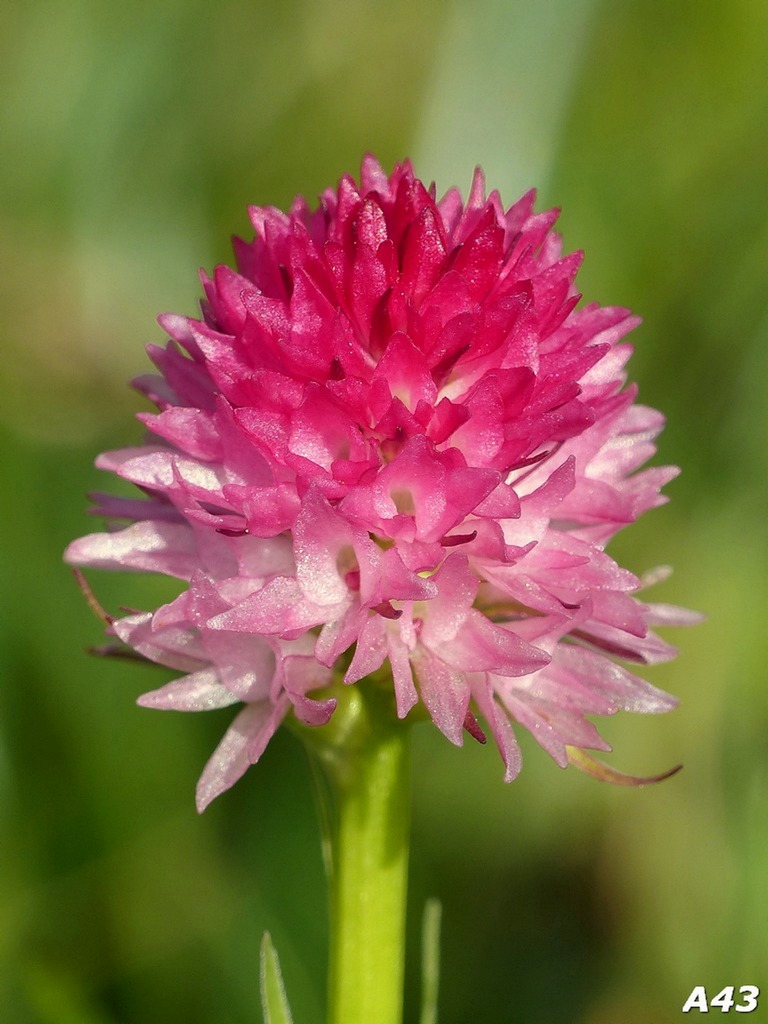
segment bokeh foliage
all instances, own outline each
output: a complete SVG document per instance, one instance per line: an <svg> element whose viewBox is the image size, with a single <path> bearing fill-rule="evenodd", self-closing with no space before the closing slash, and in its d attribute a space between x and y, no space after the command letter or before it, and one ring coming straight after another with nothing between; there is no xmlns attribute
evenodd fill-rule
<svg viewBox="0 0 768 1024"><path fill-rule="evenodd" d="M502 3L261 2L172 0L115 6L106 0L34 1L5 11L1 49L2 326L0 718L0 1019L16 1024L239 1024L258 1020L258 948L265 927L275 938L297 1024L321 1024L327 944L322 870L308 769L297 743L281 733L257 768L199 819L192 808L193 782L231 714L163 715L132 706L161 672L86 656L101 634L59 557L67 541L87 530L84 494L105 485L91 465L95 452L139 439L128 378L147 369L141 342L161 339L151 320L160 309L195 312L195 269L229 259L228 235L247 231L246 202L286 204L298 190L312 196L372 150L387 164L412 152L420 175L465 188L478 161L509 203L530 184L540 184L542 204L560 204L566 245L587 250L580 281L588 299L631 306L644 316L632 368L643 398L669 415L660 458L684 466L671 503L616 539L622 560L636 571L671 562L677 570L657 598L704 609L708 623L679 637L681 658L650 677L682 698L681 709L663 719L618 718L605 729L617 749L613 764L648 773L682 760L686 771L658 788L628 792L559 771L527 740L525 772L506 788L494 751L472 745L456 752L430 728L417 729L410 1002L414 1008L421 906L428 895L444 900L441 1024L552 1021L586 1024L674 1023L692 986L768 985L768 784L765 609L768 268L768 8L757 0ZM105 606L151 607L171 594L162 580L92 574Z"/></svg>

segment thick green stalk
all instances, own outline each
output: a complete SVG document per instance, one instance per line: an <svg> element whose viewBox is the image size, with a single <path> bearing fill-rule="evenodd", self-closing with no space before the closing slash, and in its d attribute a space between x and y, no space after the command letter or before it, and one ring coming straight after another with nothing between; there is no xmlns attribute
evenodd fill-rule
<svg viewBox="0 0 768 1024"><path fill-rule="evenodd" d="M400 1024L402 1017L405 923L410 812L409 728L395 718L390 697L373 685L364 690L360 686L345 688L330 726L332 734L312 729L311 746L319 756L330 791L329 846L331 940L327 1024Z"/></svg>

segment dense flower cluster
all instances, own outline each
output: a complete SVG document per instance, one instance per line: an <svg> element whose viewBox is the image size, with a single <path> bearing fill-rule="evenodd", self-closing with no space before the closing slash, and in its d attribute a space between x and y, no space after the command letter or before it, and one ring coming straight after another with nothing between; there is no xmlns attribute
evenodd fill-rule
<svg viewBox="0 0 768 1024"><path fill-rule="evenodd" d="M364 160L359 187L349 176L323 194L317 210L298 197L287 215L273 208L251 208L255 240L236 242L237 271L221 266L204 283L203 321L165 314L159 321L172 340L148 351L161 374L136 381L160 412L139 415L150 433L145 444L99 456L97 464L140 487L144 498L101 497L96 512L132 525L74 541L66 555L72 564L163 573L187 582L181 596L152 613L130 614L112 624L113 633L141 655L185 674L139 700L148 707L200 710L244 703L199 781L198 806L203 807L256 761L286 714L320 727L334 713L334 699L312 694L342 676L346 684L390 672L400 717L420 703L451 742L492 732L511 780L521 767L512 721L526 727L560 766L585 749L609 749L586 715L669 710L676 702L611 659L657 662L675 653L649 626L687 621L685 612L637 600L641 581L604 552L607 540L661 500L660 487L676 474L672 467L637 470L654 452L661 414L638 405L622 371L631 349L620 340L638 321L625 309L578 304L573 281L582 256L562 255L553 212L534 213L532 192L504 211L496 192L487 197L478 171L465 205L455 189L438 201L404 163L387 176L375 160Z"/></svg>

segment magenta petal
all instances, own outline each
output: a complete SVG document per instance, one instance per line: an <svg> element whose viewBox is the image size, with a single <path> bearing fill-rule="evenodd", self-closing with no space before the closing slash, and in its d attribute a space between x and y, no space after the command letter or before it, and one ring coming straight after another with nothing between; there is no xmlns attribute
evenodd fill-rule
<svg viewBox="0 0 768 1024"><path fill-rule="evenodd" d="M374 387L378 380L385 381L392 396L400 397L406 407L411 410L415 409L418 402L423 399L432 407L435 403L437 392L426 358L403 332L396 332L392 337L374 372L372 383Z"/></svg>
<svg viewBox="0 0 768 1024"><path fill-rule="evenodd" d="M297 718L304 724L317 727L328 723L338 702L333 698L322 700L312 699L304 695L287 691Z"/></svg>
<svg viewBox="0 0 768 1024"><path fill-rule="evenodd" d="M504 483L500 483L488 496L474 508L474 514L485 517L500 519L520 518L521 513L521 504L518 496L512 487Z"/></svg>

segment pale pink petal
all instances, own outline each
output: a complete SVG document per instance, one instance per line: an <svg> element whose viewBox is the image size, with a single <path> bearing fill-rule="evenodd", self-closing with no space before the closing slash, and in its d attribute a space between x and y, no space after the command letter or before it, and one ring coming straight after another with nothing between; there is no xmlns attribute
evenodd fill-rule
<svg viewBox="0 0 768 1024"><path fill-rule="evenodd" d="M203 711L226 707L238 702L239 698L220 683L213 669L200 670L167 684L159 689L145 693L137 699L137 704L143 707L168 710Z"/></svg>
<svg viewBox="0 0 768 1024"><path fill-rule="evenodd" d="M231 787L245 772L250 765L257 762L285 714L287 702L283 701L274 707L268 702L250 704L243 708L232 723L206 765L197 785L196 802L198 811L202 812L212 800Z"/></svg>
<svg viewBox="0 0 768 1024"><path fill-rule="evenodd" d="M268 635L287 636L300 633L324 621L330 606L317 604L305 598L297 581L288 577L280 576L272 579L262 588L228 611L214 616L208 623L209 628ZM332 605L329 610L338 612L340 606Z"/></svg>
<svg viewBox="0 0 768 1024"><path fill-rule="evenodd" d="M188 672L196 671L207 664L208 659L196 630L187 623L171 622L167 625L157 625L158 615L171 606L165 606L152 616L149 612L124 617L114 622L112 628L114 633L125 643L150 660L166 666Z"/></svg>
<svg viewBox="0 0 768 1024"><path fill-rule="evenodd" d="M411 659L413 663L418 681L420 695L434 723L453 744L460 746L463 742L463 727L470 701L470 689L464 673L457 670L426 649L420 649Z"/></svg>
<svg viewBox="0 0 768 1024"><path fill-rule="evenodd" d="M355 683L379 669L387 655L387 647L384 620L378 614L372 614L367 616L360 629L353 657L344 677L345 683Z"/></svg>
<svg viewBox="0 0 768 1024"><path fill-rule="evenodd" d="M550 657L543 651L521 639L513 630L490 622L486 617L474 609L469 612L465 623L455 638L441 645L440 650L450 663L462 670L473 672L492 671L500 675L521 676L541 668L549 663Z"/></svg>
<svg viewBox="0 0 768 1024"><path fill-rule="evenodd" d="M516 778L522 767L522 755L508 716L499 706L494 697L487 675L483 674L480 678L480 682L472 685L472 694L485 720L488 724L501 754L505 767L504 782L511 782Z"/></svg>
<svg viewBox="0 0 768 1024"><path fill-rule="evenodd" d="M71 543L64 554L67 561L75 565L86 565L97 568L153 572L189 579L198 566L198 553L194 535L188 526L154 520L144 520L117 532L92 534Z"/></svg>
<svg viewBox="0 0 768 1024"><path fill-rule="evenodd" d="M398 718L404 718L418 701L418 695L414 682L409 649L393 629L388 629L387 634L387 646L389 659L392 671Z"/></svg>
<svg viewBox="0 0 768 1024"><path fill-rule="evenodd" d="M701 613L670 604L658 603L650 603L643 606L646 620L649 625L674 626L695 626L705 620L705 616Z"/></svg>

